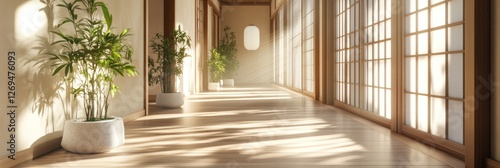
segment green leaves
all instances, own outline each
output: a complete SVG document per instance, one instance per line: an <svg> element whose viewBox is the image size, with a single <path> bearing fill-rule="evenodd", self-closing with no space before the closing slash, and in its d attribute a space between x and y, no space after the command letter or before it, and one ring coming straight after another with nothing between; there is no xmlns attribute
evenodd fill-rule
<svg viewBox="0 0 500 168"><path fill-rule="evenodd" d="M178 28L172 32L169 36L165 36L159 33L155 34L154 38L150 40L150 47L156 55L156 57L148 56L148 62L149 72L148 70L149 84L150 86L158 83L162 85L162 93L171 93L176 92L175 85L175 76L182 74L183 59L189 56L187 52L191 45L191 39L187 33L181 30L179 25Z"/></svg>
<svg viewBox="0 0 500 168"><path fill-rule="evenodd" d="M130 30L126 29L118 33L112 32L112 17L105 3L92 0L74 0L68 3L64 0L58 7L64 8L68 13L68 17L63 18L58 25L59 30L51 32L59 39L51 44L55 48L60 49L47 52L50 62L54 68L53 76L63 73L65 79L72 83L71 93L76 97L81 96L84 101L85 112L87 117L87 121L92 121L106 118L109 102L109 96L113 97L119 88L114 82L116 76L133 76L137 75L136 67L132 63L132 55L133 51L131 47L125 44L126 38L129 34ZM102 18L95 12L102 11ZM62 26L66 29L71 28L70 31L63 31Z"/></svg>
<svg viewBox="0 0 500 168"><path fill-rule="evenodd" d="M226 64L225 66L226 58L226 57L220 54L218 50L217 49L213 49L211 50L212 56L208 61L208 67L209 69L211 82L219 82L222 78L226 70Z"/></svg>
<svg viewBox="0 0 500 168"><path fill-rule="evenodd" d="M52 75L53 76L55 76L58 72L59 74L59 70L60 71L64 68L65 68L67 64L63 64L63 65L58 66L54 71ZM67 76L67 73L64 74Z"/></svg>
<svg viewBox="0 0 500 168"><path fill-rule="evenodd" d="M69 2L69 3L64 0L62 3L57 5L58 7L65 8L68 13L69 17L65 17L57 26L58 27L60 27L65 24L70 23L74 25L78 25L79 24L78 19L77 11L81 11L82 10L78 4L82 0L76 0L72 2Z"/></svg>
<svg viewBox="0 0 500 168"><path fill-rule="evenodd" d="M224 29L224 35L220 41L218 48L217 46L217 51L226 58L224 62L226 70L221 77L227 79L233 78L236 74L239 67L239 63L236 54L237 51L236 46L236 39L235 34L234 32L230 32L230 27L226 26Z"/></svg>
<svg viewBox="0 0 500 168"><path fill-rule="evenodd" d="M109 12L109 11L107 7L103 2L96 2L96 6L97 6L101 7L108 29L110 29L112 24L112 16Z"/></svg>

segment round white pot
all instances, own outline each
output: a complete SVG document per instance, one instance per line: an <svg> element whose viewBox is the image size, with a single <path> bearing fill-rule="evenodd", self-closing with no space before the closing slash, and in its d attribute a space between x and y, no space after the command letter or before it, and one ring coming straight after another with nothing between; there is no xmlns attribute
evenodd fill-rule
<svg viewBox="0 0 500 168"><path fill-rule="evenodd" d="M114 119L90 122L86 122L81 119L66 120L64 127L61 145L64 149L70 152L85 154L102 153L107 152L124 144L124 127L123 118L115 117Z"/></svg>
<svg viewBox="0 0 500 168"><path fill-rule="evenodd" d="M208 90L211 91L219 91L220 87L220 84L217 82L210 82L208 85Z"/></svg>
<svg viewBox="0 0 500 168"><path fill-rule="evenodd" d="M164 108L177 108L181 107L184 103L184 98L182 93L178 92L176 93L158 93L156 98L156 102L157 106Z"/></svg>
<svg viewBox="0 0 500 168"><path fill-rule="evenodd" d="M224 79L223 82L223 86L234 86L234 79Z"/></svg>

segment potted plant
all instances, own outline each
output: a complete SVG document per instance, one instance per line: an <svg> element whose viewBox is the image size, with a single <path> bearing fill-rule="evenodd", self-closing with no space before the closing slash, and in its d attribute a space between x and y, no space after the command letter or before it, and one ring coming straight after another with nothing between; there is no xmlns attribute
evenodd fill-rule
<svg viewBox="0 0 500 168"><path fill-rule="evenodd" d="M113 117L109 115L110 100L120 88L114 83L117 76L135 76L137 72L132 62L132 48L125 44L126 38L129 34L129 29L124 30L117 34L112 31L112 16L104 3L93 0L75 0L71 2L64 1L57 7L62 7L68 12L68 16L62 19L56 30L51 32L59 39L51 44L56 49L48 51L50 62L55 68L52 75L60 74L71 84L69 89L74 96L72 100L76 102L83 102L84 119L72 119L65 122L61 146L68 151L79 153L102 153L122 145L124 141L124 133L123 120L118 117Z"/></svg>
<svg viewBox="0 0 500 168"><path fill-rule="evenodd" d="M211 52L212 56L211 57L208 61L208 65L210 76L210 80L208 89L212 91L218 91L220 88L220 82L224 73L225 73L225 64L226 58L222 55L219 53L217 49L212 49Z"/></svg>
<svg viewBox="0 0 500 168"><path fill-rule="evenodd" d="M235 34L234 32L230 32L230 27L226 26L224 29L224 35L221 40L217 49L220 54L225 57L224 61L225 67L225 71L222 75L223 82L224 86L234 86L234 77L237 73L237 71L239 67L239 63L236 55L237 51L236 46L236 39Z"/></svg>
<svg viewBox="0 0 500 168"><path fill-rule="evenodd" d="M160 84L161 92L157 95L156 102L157 105L164 108L178 108L184 104L183 96L182 93L178 92L176 85L176 80L178 76L182 74L183 59L188 57L187 51L191 44L191 40L187 33L181 30L180 26L175 30L173 31L171 35L167 36L157 33L151 41L150 47L156 55L156 58L149 56L148 61L149 73L148 71L149 85Z"/></svg>

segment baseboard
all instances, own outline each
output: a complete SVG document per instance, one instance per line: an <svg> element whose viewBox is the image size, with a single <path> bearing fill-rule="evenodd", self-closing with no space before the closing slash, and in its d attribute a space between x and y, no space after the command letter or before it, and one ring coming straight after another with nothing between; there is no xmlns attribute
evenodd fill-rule
<svg viewBox="0 0 500 168"><path fill-rule="evenodd" d="M32 160L33 158L33 149L31 148L29 148L27 149L16 153L16 160L12 160L6 156L1 158L0 161L0 165L2 165L2 167L12 167L25 161Z"/></svg>
<svg viewBox="0 0 500 168"><path fill-rule="evenodd" d="M58 149L61 148L62 132L61 131L57 132L54 132L52 136L47 136L48 138L43 137L40 139L44 139L43 143L36 143L40 141L35 141L30 148L17 152L16 153L15 161L11 159L7 156L0 158L0 167L12 167L26 161L28 161ZM132 121L145 115L145 110L140 110L140 111L132 113L122 118L125 123Z"/></svg>
<svg viewBox="0 0 500 168"><path fill-rule="evenodd" d="M141 117L145 116L145 110L140 110L140 111L132 113L124 117L123 118L124 123L126 123L134 120Z"/></svg>
<svg viewBox="0 0 500 168"><path fill-rule="evenodd" d="M490 168L500 168L500 161L495 160L490 158L488 158L486 162L487 163L487 167Z"/></svg>

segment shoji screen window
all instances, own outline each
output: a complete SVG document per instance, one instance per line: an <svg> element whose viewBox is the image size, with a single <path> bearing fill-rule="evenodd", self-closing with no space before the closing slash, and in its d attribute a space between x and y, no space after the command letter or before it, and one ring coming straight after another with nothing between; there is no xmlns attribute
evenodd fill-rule
<svg viewBox="0 0 500 168"><path fill-rule="evenodd" d="M278 41L278 45L277 43L278 51L278 82L281 86L285 84L285 64L286 66L285 57L285 39L284 18L284 9L282 8L278 11L277 16L277 27L278 33L277 31Z"/></svg>
<svg viewBox="0 0 500 168"><path fill-rule="evenodd" d="M285 84L285 39L285 17L283 8L282 7L279 11L278 16L278 36L279 40L278 43L279 50L278 48L279 56L279 63L280 61L279 68L279 76L280 74L279 80L279 84Z"/></svg>
<svg viewBox="0 0 500 168"><path fill-rule="evenodd" d="M201 66L204 61L206 61L207 52L205 52L205 48L208 46L205 43L206 36L205 35L207 32L204 27L204 23L206 22L205 17L205 1L203 0L196 0L196 33L195 40L196 52L195 50L196 56L193 61L195 61L198 66ZM196 73L195 77L196 79L197 86L201 91L203 88L204 82L208 82L209 81L205 79L209 75L204 73L206 73L203 69L199 68Z"/></svg>
<svg viewBox="0 0 500 168"><path fill-rule="evenodd" d="M279 84L279 58L279 54L278 49L279 51L278 43L279 45L278 31L278 27L277 29L278 24L275 17L272 20L272 27L273 32L272 36L273 40L272 39L273 45L273 67L274 71L273 72L274 76L273 77L273 81L275 84Z"/></svg>
<svg viewBox="0 0 500 168"><path fill-rule="evenodd" d="M293 54L293 41L292 43L293 37L294 37L292 32L293 28L294 21L293 20L293 1L289 0L291 1L285 1L287 7L284 14L286 19L284 25L285 23L285 31L284 33L285 39L284 43L285 47L284 59L285 63L285 86L292 88L293 86L294 73Z"/></svg>
<svg viewBox="0 0 500 168"><path fill-rule="evenodd" d="M303 0L304 6L303 10L304 10L303 20L304 26L304 30L303 34L304 38L304 80L305 87L304 88L306 92L314 93L314 83L315 79L314 68L315 55L314 51L315 19L314 21L315 14L314 9L315 11L315 0Z"/></svg>
<svg viewBox="0 0 500 168"><path fill-rule="evenodd" d="M363 49L364 61L364 79L363 86L364 92L363 109L389 119L391 118L391 0L363 0L364 17L363 22L364 45Z"/></svg>
<svg viewBox="0 0 500 168"><path fill-rule="evenodd" d="M292 80L292 87L296 89L302 90L302 40L301 33L302 29L301 4L301 0L292 0L292 4L291 16L292 32L291 36L292 40L291 39L292 45L292 53L291 51L292 59Z"/></svg>
<svg viewBox="0 0 500 168"><path fill-rule="evenodd" d="M464 143L464 27L464 4L463 0L405 0L405 5L404 28L405 34L404 38L405 42L404 52L405 86L405 106L404 121L406 126L403 131L415 129L449 140L462 144Z"/></svg>
<svg viewBox="0 0 500 168"><path fill-rule="evenodd" d="M336 2L336 43L336 100L355 107L360 107L360 39L359 41L360 35L359 23L360 17L360 0L341 0Z"/></svg>

